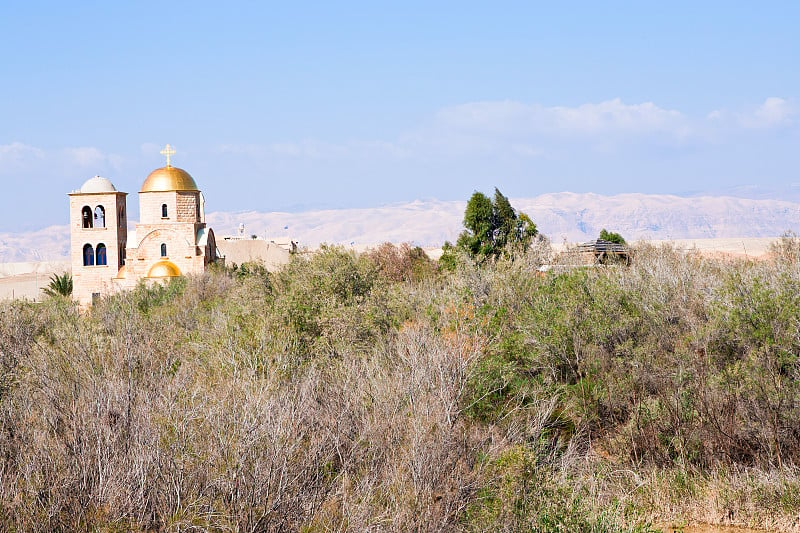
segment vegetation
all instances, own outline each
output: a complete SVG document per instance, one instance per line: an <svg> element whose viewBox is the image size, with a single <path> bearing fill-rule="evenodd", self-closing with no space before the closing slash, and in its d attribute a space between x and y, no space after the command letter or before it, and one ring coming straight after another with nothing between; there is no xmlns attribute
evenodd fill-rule
<svg viewBox="0 0 800 533"><path fill-rule="evenodd" d="M66 272L61 275L53 274L47 287L42 288L42 290L48 297L64 297L71 296L73 289L73 279L71 274Z"/></svg>
<svg viewBox="0 0 800 533"><path fill-rule="evenodd" d="M295 256L282 271L270 274L252 264L110 296L85 313L65 299L0 303L0 531L142 530L283 531L431 531L652 531L665 524L704 521L794 530L800 507L800 311L800 271L798 238L789 235L775 247L770 261L721 260L661 247L639 246L631 267L558 271L542 277L536 267L559 262L544 242L479 266L463 251L452 252L452 269L439 269L418 248L384 245L362 256L331 246L312 256Z"/></svg>
<svg viewBox="0 0 800 533"><path fill-rule="evenodd" d="M625 239L618 233L614 232L610 232L603 228L600 233L599 239L622 245L626 244Z"/></svg>
<svg viewBox="0 0 800 533"><path fill-rule="evenodd" d="M464 218L464 229L457 242L457 246L464 251L471 257L481 260L488 258L498 258L502 253L517 249L523 251L527 250L532 240L538 233L536 226L525 213L517 213L508 200L499 190L495 188L495 195L493 201L482 193L476 191L467 203Z"/></svg>

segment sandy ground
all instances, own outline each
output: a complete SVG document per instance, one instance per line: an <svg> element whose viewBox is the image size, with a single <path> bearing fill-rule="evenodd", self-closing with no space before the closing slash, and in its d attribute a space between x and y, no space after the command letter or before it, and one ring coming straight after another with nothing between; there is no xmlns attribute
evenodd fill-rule
<svg viewBox="0 0 800 533"><path fill-rule="evenodd" d="M724 254L737 257L748 258L761 258L767 254L770 244L774 243L777 239L773 238L720 238L716 239L686 239L667 241L647 241L655 245L671 244L680 249L687 250L696 250L702 253L717 254Z"/></svg>
<svg viewBox="0 0 800 533"><path fill-rule="evenodd" d="M0 299L13 299L17 298L35 301L39 301L44 297L40 289L48 285L53 274L61 274L69 271L69 264L65 261L48 261L50 262L4 263L0 264Z"/></svg>
<svg viewBox="0 0 800 533"><path fill-rule="evenodd" d="M41 287L46 286L49 282L49 276L43 276L42 274L28 273L0 278L0 299L25 299L33 301L39 301L44 296L41 292Z"/></svg>
<svg viewBox="0 0 800 533"><path fill-rule="evenodd" d="M0 299L20 298L37 301L42 299L41 288L48 285L51 274L64 272L67 268L66 262L51 262L49 263L24 263L0 264ZM775 242L776 238L724 238L722 239L690 239L666 241L646 241L654 245L670 244L679 249L689 251L695 250L705 254L757 259L765 256L771 243ZM253 243L246 243L242 245L236 244L230 251L232 256L236 255L240 262L248 259L250 254L259 255L254 251L246 248ZM276 264L285 261L284 251L270 248L268 254ZM441 249L425 249L430 257L437 258L441 255ZM364 251L369 246L356 246L357 251ZM556 250L563 248L565 244L553 244Z"/></svg>

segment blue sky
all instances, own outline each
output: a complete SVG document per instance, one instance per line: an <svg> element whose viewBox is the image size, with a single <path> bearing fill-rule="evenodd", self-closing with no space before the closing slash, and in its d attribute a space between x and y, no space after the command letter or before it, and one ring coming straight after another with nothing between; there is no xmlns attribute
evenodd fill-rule
<svg viewBox="0 0 800 533"><path fill-rule="evenodd" d="M208 210L291 210L367 206L421 199L466 199L475 189L490 192L495 185L512 198L559 191L617 193L732 194L800 199L800 3L796 2L374 2L30 2L0 4L0 175L5 191L0 212L0 231L28 230L68 221L66 194L96 173L109 178L121 189L134 194L150 170L164 164L159 149L168 142L177 148L173 162L191 173L205 193Z"/></svg>

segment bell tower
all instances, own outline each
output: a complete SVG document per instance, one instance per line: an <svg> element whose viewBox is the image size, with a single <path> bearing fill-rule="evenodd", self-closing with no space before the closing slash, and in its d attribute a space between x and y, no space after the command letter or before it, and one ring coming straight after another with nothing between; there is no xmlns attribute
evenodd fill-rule
<svg viewBox="0 0 800 533"><path fill-rule="evenodd" d="M112 292L112 281L126 262L127 230L126 193L117 191L111 181L98 175L84 182L80 189L69 194L70 204L70 258L73 280L73 296L84 306L90 305L102 295Z"/></svg>

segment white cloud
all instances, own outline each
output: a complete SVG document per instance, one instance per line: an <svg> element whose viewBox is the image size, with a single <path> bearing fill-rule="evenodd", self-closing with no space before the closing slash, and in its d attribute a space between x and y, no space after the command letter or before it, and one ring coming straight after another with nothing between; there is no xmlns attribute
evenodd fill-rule
<svg viewBox="0 0 800 533"><path fill-rule="evenodd" d="M6 145L0 145L0 174L12 175L17 177L24 176L32 176L39 177L55 173L61 176L90 176L101 173L118 170L124 163L123 158L118 155L106 153L95 147L70 147L48 150L18 142L14 142Z"/></svg>
<svg viewBox="0 0 800 533"><path fill-rule="evenodd" d="M473 102L445 108L436 113L435 122L442 126L467 130L504 131L510 128L517 128L530 118L531 112L540 108L535 105L529 106L513 101L486 101L482 102Z"/></svg>
<svg viewBox="0 0 800 533"><path fill-rule="evenodd" d="M794 123L800 111L792 101L778 97L767 97L763 103L750 110L736 112L722 109L713 111L707 115L708 120L718 126L732 127L740 130L765 129L787 126Z"/></svg>
<svg viewBox="0 0 800 533"><path fill-rule="evenodd" d="M688 120L681 112L661 108L651 102L636 104L625 104L619 98L598 103L588 103L573 107L558 106L546 107L536 104L528 104L512 101L499 101L475 102L446 108L437 113L435 121L438 126L462 130L481 131L491 134L521 132L551 133L555 132L586 135L602 135L610 133L632 133L665 132L681 137L687 134Z"/></svg>
<svg viewBox="0 0 800 533"><path fill-rule="evenodd" d="M751 117L745 124L751 127L773 127L787 124L793 120L797 113L797 108L790 102L782 98L776 97L769 97L760 106L756 108Z"/></svg>
<svg viewBox="0 0 800 533"><path fill-rule="evenodd" d="M555 107L547 109L547 113L553 116L553 121L556 126L569 131L596 134L623 132L641 133L654 132L665 132L680 137L685 136L688 132L688 121L679 111L663 109L650 102L629 105L623 103L620 98L595 104L589 103L574 108L562 107Z"/></svg>
<svg viewBox="0 0 800 533"><path fill-rule="evenodd" d="M78 147L74 148L66 148L62 151L69 161L81 167L98 167L105 164L108 158L98 149L94 147Z"/></svg>
<svg viewBox="0 0 800 533"><path fill-rule="evenodd" d="M15 163L22 163L27 160L38 160L44 158L44 151L38 148L18 142L14 142L4 145L0 145L0 163L6 164Z"/></svg>
<svg viewBox="0 0 800 533"><path fill-rule="evenodd" d="M597 103L587 103L573 107L530 104L510 100L475 102L444 108L437 113L429 124L406 136L402 142L425 154L442 154L454 156L489 156L502 155L531 158L548 156L566 150L573 153L575 148L604 153L612 153L633 143L682 144L700 135L701 129L691 118L676 110L665 109L651 102L627 104L618 98Z"/></svg>
<svg viewBox="0 0 800 533"><path fill-rule="evenodd" d="M721 143L733 134L791 124L799 112L792 102L783 98L771 97L747 113L719 109L702 116L693 116L674 109L662 107L653 102L625 103L620 98L571 106L547 106L510 100L470 102L440 109L427 122L390 140L374 141L355 140L332 142L313 139L246 145L223 145L218 147L219 153L242 154L256 159L337 160L380 160L393 161L410 158L429 160L433 158L492 157L540 158L585 152L611 154L637 146L681 147L693 144Z"/></svg>

